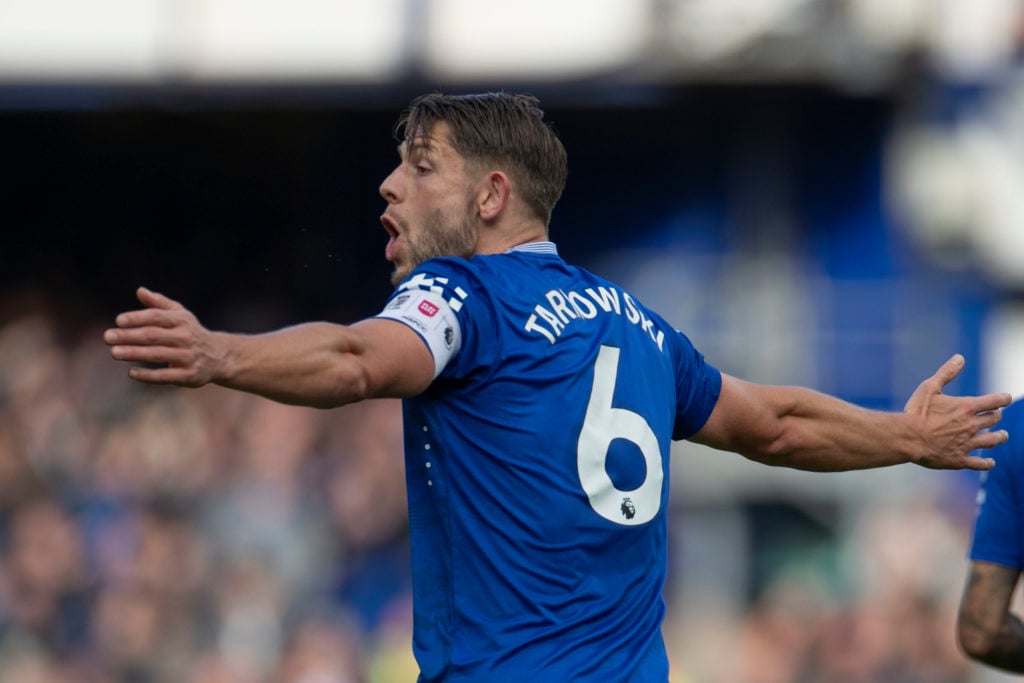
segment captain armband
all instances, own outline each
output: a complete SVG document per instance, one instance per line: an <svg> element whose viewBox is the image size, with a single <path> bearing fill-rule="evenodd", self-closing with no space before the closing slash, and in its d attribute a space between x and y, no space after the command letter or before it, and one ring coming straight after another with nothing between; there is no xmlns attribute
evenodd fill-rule
<svg viewBox="0 0 1024 683"><path fill-rule="evenodd" d="M461 327L453 309L441 294L418 289L410 289L396 294L376 317L395 320L406 325L419 334L433 355L435 366L434 379L438 376L461 348Z"/></svg>

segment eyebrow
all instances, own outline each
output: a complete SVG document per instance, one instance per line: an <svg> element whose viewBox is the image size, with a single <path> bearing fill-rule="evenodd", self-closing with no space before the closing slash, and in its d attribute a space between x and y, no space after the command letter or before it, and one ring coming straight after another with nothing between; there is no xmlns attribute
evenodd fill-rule
<svg viewBox="0 0 1024 683"><path fill-rule="evenodd" d="M397 151L402 159L415 152L430 157L438 150L436 146L431 138L427 136L418 136L410 142L408 139L402 141L397 147Z"/></svg>

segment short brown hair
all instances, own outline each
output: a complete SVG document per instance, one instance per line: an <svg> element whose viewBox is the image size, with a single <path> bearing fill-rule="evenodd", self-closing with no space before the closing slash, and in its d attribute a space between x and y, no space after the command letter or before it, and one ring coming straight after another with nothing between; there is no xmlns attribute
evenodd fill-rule
<svg viewBox="0 0 1024 683"><path fill-rule="evenodd" d="M506 171L513 179L526 203L546 225L550 220L551 213L564 189L568 171L566 151L550 124L544 121L538 99L530 94L486 93L461 95L427 94L414 99L400 117L394 129L396 139L408 141L419 135L428 135L439 121L446 122L451 132L450 145L467 161L507 165Z"/></svg>

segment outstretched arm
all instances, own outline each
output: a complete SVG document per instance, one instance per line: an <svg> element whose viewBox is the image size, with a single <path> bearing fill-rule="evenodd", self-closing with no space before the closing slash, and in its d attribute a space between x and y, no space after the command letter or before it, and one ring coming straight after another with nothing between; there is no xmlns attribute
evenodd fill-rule
<svg viewBox="0 0 1024 683"><path fill-rule="evenodd" d="M757 385L724 375L720 398L706 424L691 440L724 450L738 452L751 459L769 464L818 471L836 471L869 468L911 462L934 469L990 469L995 461L971 456L972 450L992 448L1008 439L1006 431L986 431L1000 421L1000 409L1012 402L1009 394L991 394L979 397L953 397L941 392L961 371L964 359L957 354L917 388L902 413L868 410L827 395L804 388Z"/></svg>
<svg viewBox="0 0 1024 683"><path fill-rule="evenodd" d="M133 366L128 375L141 382L196 387L211 383L260 395L284 403L329 408L373 397L407 397L423 392L433 379L434 365L430 351L414 331L396 321L370 318L350 326L321 322L307 323L260 335L242 335L207 330L190 311L174 300L142 287L136 293L145 308L120 314L116 320L117 327L106 330L104 337L114 359L160 367Z"/></svg>
<svg viewBox="0 0 1024 683"><path fill-rule="evenodd" d="M994 667L1017 673L1024 673L1024 625L1019 618L1010 612L1011 599L1020 574L1016 568L983 561L973 561L970 565L969 577L961 601L957 627L958 642L965 653L971 658Z"/></svg>

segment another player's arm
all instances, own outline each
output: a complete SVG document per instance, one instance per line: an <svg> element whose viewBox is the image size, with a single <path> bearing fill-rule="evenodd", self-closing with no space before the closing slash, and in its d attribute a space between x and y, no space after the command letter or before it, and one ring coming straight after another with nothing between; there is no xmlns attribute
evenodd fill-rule
<svg viewBox="0 0 1024 683"><path fill-rule="evenodd" d="M971 451L990 448L1006 441L1005 431L986 431L1000 420L1000 409L1010 403L1010 394L994 394L978 397L951 397L941 391L958 374L963 364L962 356L954 356L914 392L902 413L869 410L806 388L757 385L724 375L720 397L708 421L692 440L720 449L733 451L763 463L817 471L838 471L886 466L909 462L932 468L989 469L995 461L971 456Z"/></svg>
<svg viewBox="0 0 1024 683"><path fill-rule="evenodd" d="M971 561L969 575L961 601L957 626L958 642L965 653L973 659L991 666L1017 673L1024 673L1024 623L1010 611L1011 599L1021 573L1015 568L985 561Z"/></svg>
<svg viewBox="0 0 1024 683"><path fill-rule="evenodd" d="M104 338L114 359L163 367L131 367L129 376L141 382L196 387L211 383L264 396L283 403L329 408L369 398L413 396L423 391L433 379L434 365L431 353L416 333L403 324L390 320L370 319L348 326L322 322L308 323L254 336L211 331L202 326L193 314L178 303L158 293L140 287L137 297L147 308L118 315L115 328L105 331Z"/></svg>

